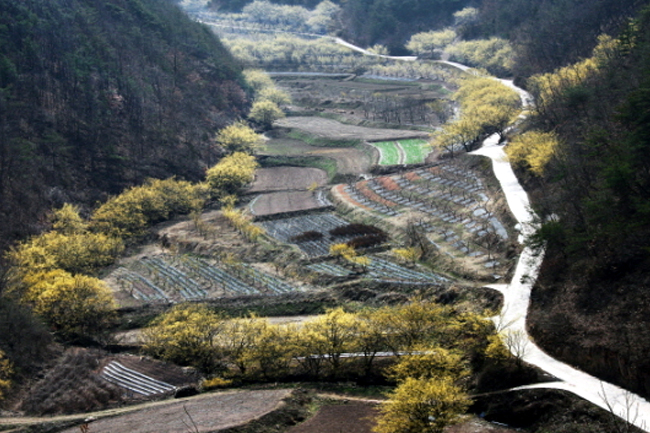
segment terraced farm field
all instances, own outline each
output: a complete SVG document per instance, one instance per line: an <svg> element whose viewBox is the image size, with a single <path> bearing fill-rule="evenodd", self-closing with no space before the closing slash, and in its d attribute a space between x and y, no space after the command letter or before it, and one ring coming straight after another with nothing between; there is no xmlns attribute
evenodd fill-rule
<svg viewBox="0 0 650 433"><path fill-rule="evenodd" d="M333 206L327 199L322 191L283 191L258 195L249 205L250 212L254 217L274 215L276 214L312 210L323 210Z"/></svg>
<svg viewBox="0 0 650 433"><path fill-rule="evenodd" d="M328 177L326 172L320 169L305 167L275 167L271 168L262 168L255 171L255 180L247 192L252 193L293 190L306 190L313 185L322 186L328 183Z"/></svg>
<svg viewBox="0 0 650 433"><path fill-rule="evenodd" d="M393 140L419 138L427 137L428 133L420 131L401 130L377 128L371 128L344 124L335 120L318 117L288 117L275 122L276 126L287 128L297 129L316 136L336 140L386 141Z"/></svg>
<svg viewBox="0 0 650 433"><path fill-rule="evenodd" d="M392 165L415 164L419 164L423 163L428 155L431 151L431 147L427 141L422 139L405 139L407 140L387 141L369 143L378 149L380 154L379 165Z"/></svg>
<svg viewBox="0 0 650 433"><path fill-rule="evenodd" d="M336 432L357 433L372 433L372 429L375 424L374 419L380 414L376 403L371 403L353 400L342 404L325 405L309 420L290 429L287 433L332 433Z"/></svg>
<svg viewBox="0 0 650 433"><path fill-rule="evenodd" d="M258 224L266 230L267 234L282 242L291 243L294 236L307 232L314 232L323 234L321 238L297 243L298 247L310 257L324 256L329 254L329 246L333 243L329 237L325 236L329 230L349 224L347 222L333 213L315 213L317 214L306 215L260 222Z"/></svg>
<svg viewBox="0 0 650 433"><path fill-rule="evenodd" d="M331 192L335 202L352 209L356 209L369 213L376 218L389 219L397 225L409 220L425 233L431 245L451 259L467 259L487 271L498 267L505 263L498 252L504 250L509 238L508 232L494 210L494 200L490 198L484 184L477 175L451 163L445 163L434 167L424 168L399 175L383 176L358 182L352 185L342 184L334 187Z"/></svg>
<svg viewBox="0 0 650 433"><path fill-rule="evenodd" d="M432 149L431 145L425 140L415 139L409 140L400 140L399 143L403 150L406 156L405 164L416 164L423 163L430 152L431 153Z"/></svg>
<svg viewBox="0 0 650 433"><path fill-rule="evenodd" d="M268 234L285 243L294 243L309 257L313 258L329 256L330 245L349 241L358 236L353 234L347 235L332 235L334 229L349 226L349 223L332 213L322 213L265 221L258 223L266 229ZM447 284L451 280L426 270L411 269L397 264L376 255L370 255L371 262L364 272L359 273L332 261L325 261L307 265L307 269L320 274L337 277L356 275L360 278L368 278L375 281L398 284ZM307 233L314 235L302 240L300 235Z"/></svg>
<svg viewBox="0 0 650 433"><path fill-rule="evenodd" d="M217 263L208 259L191 255L172 255L163 254L152 257L144 257L125 266L117 268L104 280L119 294L118 298L129 297L141 303L163 303L248 295L275 295L304 289L308 287L291 284L251 265L243 263L231 264Z"/></svg>
<svg viewBox="0 0 650 433"><path fill-rule="evenodd" d="M120 432L143 433L174 433L191 431L197 433L203 433L220 431L242 425L259 418L281 407L283 400L291 395L291 390L248 390L206 394L192 399L171 400L151 404L145 408L122 415L99 419L90 424L90 431L94 433L109 433ZM79 427L64 430L65 433L79 433Z"/></svg>
<svg viewBox="0 0 650 433"><path fill-rule="evenodd" d="M396 165L401 163L404 158L401 150L394 141L388 141L384 142L376 142L371 144L378 149L380 153L380 158L378 162L379 165Z"/></svg>
<svg viewBox="0 0 650 433"><path fill-rule="evenodd" d="M364 152L361 148L355 147L322 147L310 145L302 141L288 138L275 138L266 142L264 148L258 152L261 155L267 156L300 157L319 157L332 159L336 161L336 169L337 173L347 175L356 175L367 172L373 164L370 152Z"/></svg>
<svg viewBox="0 0 650 433"><path fill-rule="evenodd" d="M402 266L375 255L368 256L371 261L365 272L359 275L360 278L367 278L379 282L394 284L421 285L446 284L452 282L448 279L425 269L413 269ZM338 264L329 262L321 262L306 266L310 270L327 275L340 277L345 276L349 276L354 273L347 268Z"/></svg>

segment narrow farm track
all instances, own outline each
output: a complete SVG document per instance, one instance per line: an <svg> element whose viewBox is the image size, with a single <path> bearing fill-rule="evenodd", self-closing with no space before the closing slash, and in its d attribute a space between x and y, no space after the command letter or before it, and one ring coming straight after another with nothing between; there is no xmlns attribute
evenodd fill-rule
<svg viewBox="0 0 650 433"><path fill-rule="evenodd" d="M403 165L401 164L406 164L407 157L406 153L404 149L401 145L399 141L394 141L399 156L398 160L398 164Z"/></svg>
<svg viewBox="0 0 650 433"><path fill-rule="evenodd" d="M620 417L625 421L645 431L650 431L650 402L639 396L614 385L601 380L555 359L548 355L531 340L526 328L526 319L532 288L535 283L543 260L544 252L525 247L521 254L512 280L509 284L488 286L501 292L504 297L504 304L500 320L508 325L508 329L521 334L529 341L523 357L525 361L544 370L562 381L540 384L539 388L551 388L569 391ZM527 195L519 183L502 148L498 144L498 136L494 135L485 140L482 147L472 154L489 157L492 161L494 172L501 185L511 211L521 226L520 242L535 229Z"/></svg>

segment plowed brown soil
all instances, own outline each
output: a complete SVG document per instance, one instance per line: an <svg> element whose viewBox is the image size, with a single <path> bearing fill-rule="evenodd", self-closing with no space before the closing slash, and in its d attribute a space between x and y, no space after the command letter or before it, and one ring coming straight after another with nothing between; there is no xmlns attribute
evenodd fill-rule
<svg viewBox="0 0 650 433"><path fill-rule="evenodd" d="M342 432L349 433L371 433L375 423L374 420L379 413L376 404L354 401L347 403L323 406L314 417L305 422L290 429L287 433L338 433Z"/></svg>
<svg viewBox="0 0 650 433"><path fill-rule="evenodd" d="M283 404L282 400L290 396L291 390L260 390L258 391L243 391L229 392L207 395L203 398L182 399L151 406L141 410L116 417L100 419L89 424L89 431L93 433L113 433L117 432L144 433L214 432L224 429L241 425L258 418L274 410ZM64 433L79 433L79 428L64 429Z"/></svg>
<svg viewBox="0 0 650 433"><path fill-rule="evenodd" d="M292 192L281 192L264 194L255 199L251 206L251 213L256 216L272 215L280 213L301 211L310 210L314 210L326 207L316 199L314 192L308 191L294 191Z"/></svg>
<svg viewBox="0 0 650 433"><path fill-rule="evenodd" d="M263 168L256 171L255 176L255 181L247 192L264 192L275 191L298 190L305 190L314 184L321 186L326 185L328 181L327 173L323 170L315 168L303 167L276 167L272 168Z"/></svg>
<svg viewBox="0 0 650 433"><path fill-rule="evenodd" d="M384 141L412 138L424 138L429 136L428 132L364 127L344 124L334 120L318 117L289 117L276 121L276 125L282 127L296 129L321 137L338 140Z"/></svg>

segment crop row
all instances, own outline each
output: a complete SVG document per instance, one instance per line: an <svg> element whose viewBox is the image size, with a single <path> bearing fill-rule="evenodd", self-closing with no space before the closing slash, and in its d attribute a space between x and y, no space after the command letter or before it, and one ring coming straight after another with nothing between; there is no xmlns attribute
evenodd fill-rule
<svg viewBox="0 0 650 433"><path fill-rule="evenodd" d="M307 265L307 269L319 273L331 276L339 277L350 276L353 272L346 268L342 266L333 263L321 262Z"/></svg>
<svg viewBox="0 0 650 433"><path fill-rule="evenodd" d="M128 292L135 298L146 302L169 301L167 294L147 278L137 273L124 268L118 268L114 275L123 290Z"/></svg>
<svg viewBox="0 0 650 433"><path fill-rule="evenodd" d="M507 230L490 209L489 202L483 183L476 174L462 169L451 164L445 164L394 176L384 176L358 182L353 185L339 185L334 188L339 197L351 204L387 217L392 217L407 212L416 211L424 215L421 219L424 231L437 235L440 240L464 255L475 257L481 255L483 250L493 250L497 244L508 239Z"/></svg>
<svg viewBox="0 0 650 433"><path fill-rule="evenodd" d="M368 267L368 273L371 278L382 281L410 283L429 283L433 282L440 283L446 283L450 281L446 278L431 272L423 272L407 268L389 261L376 257L372 257L371 263Z"/></svg>
<svg viewBox="0 0 650 433"><path fill-rule="evenodd" d="M347 225L347 221L344 220L331 213L325 213L300 216L260 222L259 224L265 228L268 234L282 242L292 243L296 243L299 248L310 257L317 257L329 254L329 247L333 241L324 235L324 234L335 228ZM307 233L311 233L311 237L301 240L301 235ZM315 233L323 234L323 236L316 238Z"/></svg>
<svg viewBox="0 0 650 433"><path fill-rule="evenodd" d="M295 287L276 277L244 264L214 264L202 258L188 255L162 256L150 258L144 258L130 265L130 269L121 267L112 274L120 289L137 299L147 302L175 302L185 300L205 299L213 295L217 297L259 294L279 294L297 290Z"/></svg>
<svg viewBox="0 0 650 433"><path fill-rule="evenodd" d="M322 232L326 232L332 229L348 224L346 221L331 213L324 213L320 214L316 214L292 217L274 220L265 221L258 223L266 229L267 234L283 242L290 242L290 239L298 234L311 231Z"/></svg>
<svg viewBox="0 0 650 433"><path fill-rule="evenodd" d="M100 376L109 382L135 393L146 396L176 391L176 387L172 385L155 379L134 370L130 369L115 361L112 361L102 369Z"/></svg>
<svg viewBox="0 0 650 433"><path fill-rule="evenodd" d="M360 190L353 186L341 184L334 187L343 199L354 206L383 215L387 217L393 217L398 215L398 212L390 206L387 206L385 202L380 202L366 196L364 193L365 191L367 195L368 188Z"/></svg>
<svg viewBox="0 0 650 433"><path fill-rule="evenodd" d="M428 271L420 271L408 268L375 256L370 256L370 264L366 267L366 271L362 276L378 281L390 283L411 284L430 284L434 283L441 284L448 283L449 279ZM350 270L340 265L326 262L312 264L307 266L309 270L327 275L339 277L348 276L352 274Z"/></svg>
<svg viewBox="0 0 650 433"><path fill-rule="evenodd" d="M388 235L378 227L364 224L351 224L332 215L318 214L274 220L263 223L266 229L279 240L295 244L310 257L322 257L330 254L330 247L334 244L344 243L356 249L362 249L372 247L388 241ZM326 222L319 229L316 224L326 217ZM331 224L336 222L340 224L332 228ZM293 230L305 230L295 232Z"/></svg>

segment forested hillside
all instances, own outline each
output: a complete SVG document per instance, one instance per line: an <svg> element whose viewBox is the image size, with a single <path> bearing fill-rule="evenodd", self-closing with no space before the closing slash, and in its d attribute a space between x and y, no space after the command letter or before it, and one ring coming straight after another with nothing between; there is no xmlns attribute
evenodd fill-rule
<svg viewBox="0 0 650 433"><path fill-rule="evenodd" d="M648 246L650 239L650 163L648 142L650 123L649 99L650 71L650 9L646 8L617 38L601 37L591 57L551 73L532 77L528 83L536 98L536 110L531 127L556 134L558 141L542 177L531 177L529 184L545 222L537 240L547 242L549 248L540 283L535 291L531 324L534 336L547 350L603 378L617 381L629 389L649 395L650 387L647 377L650 342L648 315L650 307Z"/></svg>
<svg viewBox="0 0 650 433"><path fill-rule="evenodd" d="M601 33L616 34L626 25L627 21L645 2L641 0L604 0L595 2L583 0L547 0L539 1L517 0L446 0L426 1L356 0L340 1L333 1L341 7L340 35L346 39L363 46L371 46L378 43L387 46L393 54L405 53L404 45L411 35L420 32L440 29L455 24L460 37L467 40L478 38L498 37L508 39L515 48L514 69L515 75L529 76L539 72L550 72L555 68L569 64L589 55ZM211 0L207 3L212 9L224 12L240 11L251 2L243 0ZM478 9L478 18L459 24L453 14L468 6ZM272 3L301 6L311 9L318 4L319 0L273 0Z"/></svg>
<svg viewBox="0 0 650 433"><path fill-rule="evenodd" d="M246 97L240 85L240 71L230 55L208 29L191 21L172 2L156 0L108 0L99 2L90 0L0 0L0 239L3 247L12 240L37 230L45 210L69 201L93 204L106 193L116 193L128 185L141 182L147 176L162 177L177 175L193 179L202 177L204 167L215 162L216 156L209 144L215 132L241 114L246 105Z"/></svg>
<svg viewBox="0 0 650 433"><path fill-rule="evenodd" d="M506 37L515 46L515 74L527 76L540 72L549 72L558 67L567 65L589 55L597 42L597 37L603 33L615 35L626 25L628 19L646 2L641 0L543 0L539 1L517 0L482 0L479 7L480 15L475 25L466 29L465 38L482 35Z"/></svg>
<svg viewBox="0 0 650 433"><path fill-rule="evenodd" d="M387 46L394 54L405 53L404 44L410 35L419 31L425 31L434 28L440 28L453 23L453 13L470 4L470 0L351 0L347 1L333 1L341 6L342 37L361 46L371 46L378 43ZM240 0L212 0L208 3L212 8L222 11L240 11L249 2ZM273 3L303 6L312 9L321 1L313 0L274 0Z"/></svg>

